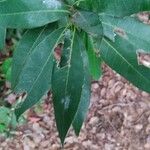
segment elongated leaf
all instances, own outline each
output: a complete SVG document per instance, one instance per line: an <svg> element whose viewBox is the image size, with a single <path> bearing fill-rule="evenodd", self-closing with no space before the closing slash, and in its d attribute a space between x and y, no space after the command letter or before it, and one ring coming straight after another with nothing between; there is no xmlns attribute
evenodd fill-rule
<svg viewBox="0 0 150 150"><path fill-rule="evenodd" d="M102 38L103 33L102 26L101 22L100 22L98 14L92 12L84 11L77 11L74 15L73 17L73 21L75 24L86 32L90 34L92 36L96 38Z"/></svg>
<svg viewBox="0 0 150 150"><path fill-rule="evenodd" d="M69 13L61 2L57 0L34 0L30 1L24 0L5 0L0 2L0 29L1 33L0 40L0 48L1 50L4 46L4 43L6 28L32 28L42 26L48 23L50 23L56 21L67 14L68 13Z"/></svg>
<svg viewBox="0 0 150 150"><path fill-rule="evenodd" d="M51 24L44 27L36 28L38 29L29 30L25 33L17 48L14 53L13 59L12 79L12 89L16 89L15 88L18 82L20 75L26 64L28 60L28 59L37 45L48 35L56 28L56 24Z"/></svg>
<svg viewBox="0 0 150 150"><path fill-rule="evenodd" d="M5 43L6 29L5 28L0 26L0 52L4 47Z"/></svg>
<svg viewBox="0 0 150 150"><path fill-rule="evenodd" d="M137 18L130 17L122 18L124 19L117 18L103 14L104 15L100 15L100 19L102 22L104 35L113 41L115 41L115 38L116 34L117 34L123 38L124 38L130 43L135 44L133 45L137 47L137 50L140 49L138 50L142 49L143 51L150 52L150 26L143 23L136 19Z"/></svg>
<svg viewBox="0 0 150 150"><path fill-rule="evenodd" d="M82 47L84 47L80 50L82 50L82 52L84 63L84 75L85 75L84 79L84 83L82 87L82 92L80 101L77 112L75 118L73 122L73 127L75 131L76 135L79 135L80 130L82 126L84 120L86 116L86 112L87 113L90 101L90 96L91 92L90 90L91 84L89 68L88 58L85 50L84 44L82 43ZM70 39L71 37L67 34L65 39L64 46L63 51L62 49L62 54L60 63L60 67L63 67L67 65L69 56L68 52L69 54L68 48L70 47L71 43ZM80 37L80 42L83 42L82 41L81 37L78 36L79 39Z"/></svg>
<svg viewBox="0 0 150 150"><path fill-rule="evenodd" d="M102 61L99 55L98 55L94 46L94 42L91 37L86 35L85 40L85 44L88 56L89 64L90 72L94 80L98 80L102 74L101 65Z"/></svg>
<svg viewBox="0 0 150 150"><path fill-rule="evenodd" d="M129 15L137 13L141 11L149 11L150 9L150 0L111 0L113 1L107 0L88 0L80 2L80 7L82 7L84 9L93 11L99 13L105 13L114 16L129 16Z"/></svg>
<svg viewBox="0 0 150 150"><path fill-rule="evenodd" d="M30 28L42 26L48 23L56 21L69 12L67 11L59 0L30 0L32 1L26 0L5 0L1 2L0 3L0 25L11 28Z"/></svg>
<svg viewBox="0 0 150 150"><path fill-rule="evenodd" d="M18 84L17 85L15 89L18 93L18 91L26 92L27 94L27 96L25 100L21 105L20 107L16 109L16 114L18 118L24 111L31 107L38 102L45 93L50 89L51 85L51 80L53 64L53 54L55 47L58 43L63 34L64 30L64 28L62 28L60 29L55 30L43 39L34 49L26 62L26 63L20 75Z"/></svg>
<svg viewBox="0 0 150 150"><path fill-rule="evenodd" d="M142 66L138 64L136 51L137 53L137 48L134 44L129 42L124 38L122 38L118 36L116 36L115 42L112 42L104 38L102 41L101 46L101 55L106 63L113 69L116 71L132 83L139 88L148 92L150 92L150 69Z"/></svg>
<svg viewBox="0 0 150 150"><path fill-rule="evenodd" d="M71 46L69 52L69 56L68 65L62 68L60 68L56 67L53 74L52 81L52 87L53 99L55 114L56 122L59 133L59 135L61 139L62 145L64 142L64 140L69 128L71 125L77 111L79 103L81 98L83 82L84 82L84 69L82 52L81 51L82 47L79 40L77 35L75 31L71 39Z"/></svg>
<svg viewBox="0 0 150 150"><path fill-rule="evenodd" d="M90 90L91 84L90 79L89 72L85 72L84 74L85 74L84 84L83 84L81 97L77 112L76 111L76 115L73 122L73 127L77 136L79 136L80 131L83 123L85 119L89 106L90 102L91 88Z"/></svg>
<svg viewBox="0 0 150 150"><path fill-rule="evenodd" d="M91 81L89 68L88 57L86 53L86 51L84 47L84 44L81 43L83 48L82 47L82 51L84 66L84 84L83 82L81 97L77 112L76 111L76 115L73 122L73 127L77 136L79 135L80 131L81 128L86 116L89 106L90 102L91 88ZM82 42L82 41L81 37L77 37L80 38L80 42Z"/></svg>
<svg viewBox="0 0 150 150"><path fill-rule="evenodd" d="M128 52L128 56L127 53L125 59L132 59L133 56L133 60L130 62L132 66L136 68L133 69L136 70L137 74L133 73L134 76L139 76L136 78L139 78L141 72L139 64L138 65L137 54L139 52L150 52L150 38L149 40L150 34L150 29L149 25L144 24L135 18L131 17L126 17L122 19L106 15L102 14L104 15L100 15L100 18L102 22L103 27L104 35L113 41L114 41L115 48L118 48L118 42L116 46L116 37L120 36L120 40L121 39L127 44L123 44L123 42L122 42L119 44L123 46L119 48L122 49L122 53L126 53L123 51L127 51ZM140 88L140 89L145 90L148 92L149 92L149 86L148 84L144 84L145 86L141 85L144 83L146 82L149 83L147 80L149 80L149 71L146 78L146 72L145 74L145 82L144 82L144 79L142 84L141 84L136 83L135 79L132 77L133 78L131 81L131 74L127 75L128 71L125 75L120 69L119 71L120 66L117 70L117 68L114 69L117 71L127 79ZM129 51L131 51L133 52L132 56L130 53L132 53ZM141 68L145 71L145 68ZM133 66L136 64L138 66ZM104 50L102 49L101 49L102 51Z"/></svg>
<svg viewBox="0 0 150 150"><path fill-rule="evenodd" d="M82 43L82 47L84 47L80 50L82 50L82 52L84 63L84 82L82 87L82 91L80 101L77 112L76 113L74 120L72 124L76 134L78 136L80 132L80 130L85 119L88 109L90 102L91 88L91 84L90 80L91 81L89 69L88 59L83 43ZM71 40L70 42L70 36L66 36L64 44L64 47L61 58L60 67L66 66L68 61L68 48L69 48L71 44L70 45ZM80 38L80 42L82 42L82 40L78 35L78 38Z"/></svg>

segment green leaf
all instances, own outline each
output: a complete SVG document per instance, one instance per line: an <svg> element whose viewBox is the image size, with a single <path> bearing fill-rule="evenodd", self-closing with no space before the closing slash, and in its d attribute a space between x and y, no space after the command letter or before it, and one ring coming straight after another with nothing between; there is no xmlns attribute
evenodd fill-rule
<svg viewBox="0 0 150 150"><path fill-rule="evenodd" d="M6 80L10 82L11 82L11 73L12 67L10 67L7 72L6 75Z"/></svg>
<svg viewBox="0 0 150 150"><path fill-rule="evenodd" d="M2 72L4 75L6 80L11 82L11 76L12 62L12 58L9 58L5 60L2 65Z"/></svg>
<svg viewBox="0 0 150 150"><path fill-rule="evenodd" d="M72 22L73 21L76 25L76 26L80 27L80 28L95 38L102 38L103 32L102 25L99 19L99 18L98 14L92 12L84 11L77 11L73 16Z"/></svg>
<svg viewBox="0 0 150 150"><path fill-rule="evenodd" d="M101 76L102 74L101 65L102 61L99 55L98 56L98 51L97 53L95 48L93 39L89 36L86 35L85 40L85 44L88 56L89 64L89 66L90 72L94 80L98 80Z"/></svg>
<svg viewBox="0 0 150 150"><path fill-rule="evenodd" d="M147 82L147 86L145 83L145 86L141 85L142 83L142 79L140 84L135 82L134 79L136 78L132 77L131 78L132 74L136 76L140 76L140 73L137 72L143 72L140 70L140 66L145 72L145 68L139 65L137 60L138 56L137 57L138 52L150 52L150 38L149 40L150 34L150 29L149 25L147 25L141 22L135 18L131 17L126 17L122 19L102 14L101 16L100 14L100 19L102 22L104 33L104 35L110 39L115 43L116 37L120 36L120 39L124 40L125 42L126 43L121 45L123 46L122 51L127 51L126 54L126 58L124 59L132 59L132 61L129 63L133 63L131 65L136 64L136 66L133 66L136 71L135 73L130 74L126 72L126 74L123 73L124 71L121 72L121 67L120 70L118 70L113 65L114 70L115 70L131 82L135 85L141 89L146 91L149 92L149 87L148 83L150 82L146 81L150 79L148 78L150 70L147 70L147 78L146 76L146 72L143 78L145 78L145 82L143 79L143 83L146 82ZM129 45L130 50L125 48L125 44L126 44L126 48ZM135 52L133 53L135 54L130 55L131 52L129 51ZM101 51L103 51L102 48ZM134 49L135 51L132 50ZM126 67L128 66L123 66ZM127 54L128 52L128 56Z"/></svg>
<svg viewBox="0 0 150 150"><path fill-rule="evenodd" d="M65 0L69 5L73 5L77 0Z"/></svg>
<svg viewBox="0 0 150 150"><path fill-rule="evenodd" d="M69 13L63 5L59 0L30 0L32 1L24 0L5 0L1 2L0 3L0 24L3 26L11 28L30 28L42 26L49 23L56 21L67 14L68 13Z"/></svg>
<svg viewBox="0 0 150 150"><path fill-rule="evenodd" d="M123 38L124 38L130 43L134 44L135 47L137 47L137 50L141 50L140 49L147 52L150 52L150 26L145 24L141 22L135 18L131 17L126 17L122 19L110 16L103 14L104 15L100 15L100 19L102 23L103 27L103 31L104 35L113 41L115 41L115 38L116 34Z"/></svg>
<svg viewBox="0 0 150 150"><path fill-rule="evenodd" d="M4 48L5 42L6 29L5 28L0 26L0 51Z"/></svg>
<svg viewBox="0 0 150 150"><path fill-rule="evenodd" d="M80 131L83 123L85 119L89 106L90 103L91 89L90 90L91 84L90 79L89 72L85 72L84 74L85 74L84 84L83 84L81 97L80 100L80 101L77 112L76 111L76 115L73 122L73 127L77 136L79 136Z"/></svg>
<svg viewBox="0 0 150 150"><path fill-rule="evenodd" d="M104 7L105 6L104 1L102 4L102 0L93 0L95 1L91 0L85 0L84 2L84 0L80 2L79 8L83 8L82 9L94 12L96 12L96 13L101 11Z"/></svg>
<svg viewBox="0 0 150 150"><path fill-rule="evenodd" d="M66 16L69 12L66 8L63 3L58 0L34 0L30 1L24 0L5 0L0 2L0 34L1 32L0 41L0 49L4 48L5 40L6 28L33 28L45 25L49 23L54 22Z"/></svg>
<svg viewBox="0 0 150 150"><path fill-rule="evenodd" d="M4 124L4 125L8 126L11 120L10 111L11 110L7 108L2 106L1 108L0 106L0 124Z"/></svg>
<svg viewBox="0 0 150 150"><path fill-rule="evenodd" d="M76 111L76 115L72 124L73 124L73 127L77 136L79 135L80 131L81 128L86 116L89 106L90 102L91 90L91 81L89 68L88 57L83 44L82 43L83 47L82 54L83 55L84 65L84 80L82 88L82 91L80 101L77 112ZM80 42L82 42L82 40L80 37Z"/></svg>
<svg viewBox="0 0 150 150"><path fill-rule="evenodd" d="M64 140L69 129L76 114L81 98L82 91L82 87L84 82L84 68L82 52L82 46L76 32L74 30L71 40L71 45L69 51L69 58L67 66L61 68L57 67L55 67L54 72L52 78L52 89L53 99L55 114L56 122L62 144L64 143Z"/></svg>
<svg viewBox="0 0 150 150"><path fill-rule="evenodd" d="M114 1L106 0L87 0L80 3L80 7L84 9L93 11L99 13L105 13L114 16L119 16L117 17L129 16L133 14L137 13L141 11L149 11L150 9L150 0L112 0Z"/></svg>
<svg viewBox="0 0 150 150"><path fill-rule="evenodd" d="M11 129L14 128L12 129L16 128L17 124L16 118L13 111L10 109L6 107L2 106L1 108L0 106L0 134L1 132L5 132L5 131L10 129L11 127Z"/></svg>
<svg viewBox="0 0 150 150"><path fill-rule="evenodd" d="M65 29L63 28L59 29L57 29L52 32L47 36L43 38L41 42L37 45L27 59L26 63L20 75L18 83L15 89L15 91L20 92L26 92L27 94L27 96L25 100L21 105L20 107L15 110L15 111L17 118L24 112L38 102L45 93L50 89L51 85L51 80L53 65L53 53L56 46L60 40L63 35Z"/></svg>
<svg viewBox="0 0 150 150"><path fill-rule="evenodd" d="M104 38L102 41L101 45L101 49L100 53L104 61L113 69L124 77L136 86L141 89L150 93L150 69L142 66L138 64L137 56L136 51L137 53L137 48L134 44L130 42L125 38L120 37L117 35L115 39L115 42L110 41Z"/></svg>
<svg viewBox="0 0 150 150"><path fill-rule="evenodd" d="M7 128L8 127L4 124L0 124L0 133L6 132L5 131Z"/></svg>
<svg viewBox="0 0 150 150"><path fill-rule="evenodd" d="M34 51L35 47L37 47L43 40L45 38L51 33L53 33L51 32L57 28L56 24L50 24L44 27L36 28L37 29L27 30L27 31L22 38L22 40L20 41L18 46L14 53L12 65L12 89L16 89L15 88L18 82L20 75L32 53Z"/></svg>
<svg viewBox="0 0 150 150"><path fill-rule="evenodd" d="M8 71L12 64L12 58L9 58L5 60L2 65L2 73L6 75Z"/></svg>

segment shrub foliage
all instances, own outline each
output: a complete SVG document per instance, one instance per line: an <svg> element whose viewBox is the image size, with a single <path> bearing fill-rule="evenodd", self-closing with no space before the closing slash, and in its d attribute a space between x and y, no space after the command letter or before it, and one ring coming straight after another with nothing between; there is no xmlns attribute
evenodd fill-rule
<svg viewBox="0 0 150 150"><path fill-rule="evenodd" d="M38 102L47 91L51 90L53 97L53 101L57 126L62 144L71 125L72 125L77 135L78 135L88 109L90 97L91 79L98 80L101 75L101 70L100 66L103 61L118 73L124 77L140 89L150 93L150 68L139 64L138 59L138 53L143 53L148 54L150 51L150 26L145 24L138 20L137 13L150 10L150 0L64 0L0 0L0 48L4 48L6 29L10 28L21 29L25 29L26 31L15 50L12 62L11 79L12 90L17 93L26 93L26 97L24 101L19 104L15 111L17 118L28 109Z"/></svg>

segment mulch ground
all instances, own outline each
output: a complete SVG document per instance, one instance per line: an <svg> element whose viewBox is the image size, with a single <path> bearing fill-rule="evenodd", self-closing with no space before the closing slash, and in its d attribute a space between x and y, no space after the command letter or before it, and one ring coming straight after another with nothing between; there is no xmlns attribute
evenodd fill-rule
<svg viewBox="0 0 150 150"><path fill-rule="evenodd" d="M108 66L103 67L104 74L101 80L92 84L92 93L91 102L88 114L85 122L82 129L79 137L76 137L74 133L71 128L65 141L64 150L150 150L150 95L146 93L139 90L130 84L124 79L119 75L112 71ZM45 103L40 106L44 109L42 113L36 114L36 118L28 119L28 123L18 128L17 132L11 133L14 135L10 138L4 139L2 136L0 139L0 150L60 150L61 148L60 142L57 131L53 111L52 102L50 99L49 103Z"/></svg>

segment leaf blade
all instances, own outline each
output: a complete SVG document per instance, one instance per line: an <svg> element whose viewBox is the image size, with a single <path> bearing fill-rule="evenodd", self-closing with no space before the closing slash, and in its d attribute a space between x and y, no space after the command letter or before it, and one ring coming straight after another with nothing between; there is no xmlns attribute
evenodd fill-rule
<svg viewBox="0 0 150 150"><path fill-rule="evenodd" d="M27 31L24 35L21 41L20 41L18 46L14 53L13 57L12 76L12 89L16 89L15 88L18 82L19 78L20 75L24 67L27 62L28 59L34 50L37 45L49 34L56 28L56 24L50 24L50 25L34 29L28 30Z"/></svg>
<svg viewBox="0 0 150 150"><path fill-rule="evenodd" d="M0 35L1 33L0 38L0 52L4 47L5 43L6 29L5 28L0 26Z"/></svg>
<svg viewBox="0 0 150 150"><path fill-rule="evenodd" d="M127 40L132 43L138 48L136 49L142 49L147 52L149 52L150 50L149 45L150 41L149 39L150 33L150 29L149 25L147 25L141 22L136 18L132 17L128 17L122 18L124 19L113 17L105 14L101 14L103 15L100 15L100 19L102 23L104 32L103 30L104 36L105 36L110 39L110 40L115 41L115 38L116 34Z"/></svg>
<svg viewBox="0 0 150 150"><path fill-rule="evenodd" d="M63 28L55 30L43 39L41 43L37 46L28 59L27 63L24 68L20 76L19 81L16 87L15 91L20 92L27 92L27 96L25 100L21 105L20 107L15 110L15 111L17 118L24 112L29 108L38 102L45 93L50 89L51 85L51 80L53 65L53 52L55 48L63 34L65 29ZM50 42L50 46L49 44Z"/></svg>
<svg viewBox="0 0 150 150"><path fill-rule="evenodd" d="M99 56L97 51L96 53L96 48L95 48L93 39L90 37L86 35L85 40L85 45L87 52L89 63L90 72L94 80L97 80L101 77L102 73L101 66L102 60L100 56Z"/></svg>
<svg viewBox="0 0 150 150"><path fill-rule="evenodd" d="M80 101L81 93L84 77L82 55L81 56L80 44L79 40L75 31L74 32L72 38L71 46L70 51L70 56L68 61L68 65L64 67L59 69L59 68L55 70L53 76L52 81L52 87L53 99L55 114L56 122L62 144L64 143L64 140L69 129L75 116ZM78 62L77 60L78 58Z"/></svg>
<svg viewBox="0 0 150 150"><path fill-rule="evenodd" d="M82 41L82 45L83 49L82 51L84 66L84 81L83 83L81 96L79 106L72 124L76 134L78 136L80 132L81 128L86 116L89 106L90 102L91 90L91 80L89 66L88 55L87 57L86 49L83 43L81 37L82 39L82 35L79 35L80 41L81 43Z"/></svg>
<svg viewBox="0 0 150 150"><path fill-rule="evenodd" d="M109 66L120 74L132 83L139 88L148 92L150 92L150 86L149 88L150 82L150 70L147 68L139 65L137 59L136 50L137 50L135 46L132 44L127 42L126 39L120 38L122 37L117 36L115 42L112 42L106 39L103 39L102 42L101 46L101 50L100 52L103 59Z"/></svg>
<svg viewBox="0 0 150 150"><path fill-rule="evenodd" d="M109 0L88 0L80 3L80 7L84 9L93 11L97 13L105 13L109 15L114 16L120 17L129 16L136 13L143 11L149 11L150 9L150 0L119 0L115 0L111 1Z"/></svg>
<svg viewBox="0 0 150 150"><path fill-rule="evenodd" d="M48 1L50 0L34 0L30 1L24 0L17 0L13 1L9 0L7 0L0 3L0 21L3 26L11 28L30 28L42 26L49 23L56 21L62 17L63 16L69 13L60 1L56 0Z"/></svg>
<svg viewBox="0 0 150 150"><path fill-rule="evenodd" d="M98 39L102 38L103 34L102 25L99 19L99 18L98 14L92 12L84 11L78 11L73 15L73 19L72 20L75 24L76 25L89 34L95 38L100 38Z"/></svg>

